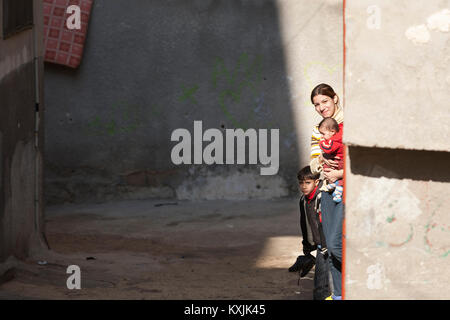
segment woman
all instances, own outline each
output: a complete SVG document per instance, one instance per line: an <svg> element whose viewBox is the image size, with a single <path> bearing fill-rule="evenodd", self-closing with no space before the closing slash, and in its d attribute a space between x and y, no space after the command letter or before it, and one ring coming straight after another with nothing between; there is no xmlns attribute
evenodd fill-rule
<svg viewBox="0 0 450 320"><path fill-rule="evenodd" d="M321 189L322 193L321 200L322 224L328 251L330 255L329 263L333 280L333 294L330 299L341 300L341 288L342 276L341 272L342 252L342 238L343 206L342 202L337 203L333 201L332 192L326 188L327 183L332 183L339 179L343 179L343 169L337 170L338 165L337 161L329 160L323 158L319 145L321 135L316 124L313 129L311 144L311 159L310 166L313 173L321 172L324 180L323 185ZM343 111L339 104L339 98L332 88L332 87L326 84L320 84L312 90L311 96L311 100L316 110L323 118L330 117L334 118L339 124L344 122ZM322 169L325 162L330 168Z"/></svg>

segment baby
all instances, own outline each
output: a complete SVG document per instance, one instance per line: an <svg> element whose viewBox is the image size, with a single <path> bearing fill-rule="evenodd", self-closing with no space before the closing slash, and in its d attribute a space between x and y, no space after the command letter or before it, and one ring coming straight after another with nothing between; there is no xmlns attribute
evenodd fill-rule
<svg viewBox="0 0 450 320"><path fill-rule="evenodd" d="M324 159L333 160L338 162L337 170L343 169L344 162L343 155L344 146L342 142L343 124L344 123L338 124L336 120L330 117L322 119L318 126L319 131L322 135L319 145L322 151L322 155ZM343 188L342 184L342 180L338 180L334 183L328 184L327 187L330 191L334 189L333 196L333 200L338 203L342 201ZM330 168L325 162L322 168Z"/></svg>

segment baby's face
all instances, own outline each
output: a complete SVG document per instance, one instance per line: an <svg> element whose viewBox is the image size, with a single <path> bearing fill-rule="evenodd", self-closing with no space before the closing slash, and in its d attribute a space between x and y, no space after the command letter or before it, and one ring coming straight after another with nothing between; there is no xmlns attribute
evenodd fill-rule
<svg viewBox="0 0 450 320"><path fill-rule="evenodd" d="M322 137L326 140L330 139L336 132L333 130L326 129L322 128L320 128L319 131L322 135Z"/></svg>

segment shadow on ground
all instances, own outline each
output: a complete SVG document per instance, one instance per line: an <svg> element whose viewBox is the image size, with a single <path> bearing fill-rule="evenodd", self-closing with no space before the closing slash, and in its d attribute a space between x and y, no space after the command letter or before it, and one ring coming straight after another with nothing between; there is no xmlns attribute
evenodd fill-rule
<svg viewBox="0 0 450 320"><path fill-rule="evenodd" d="M298 228L298 204L295 198L269 201L205 201L201 202L127 201L88 205L65 205L49 207L46 213L46 232L51 251L35 253L26 263L19 263L9 272L10 280L0 286L0 298L5 299L290 299L312 300L313 270L298 283L298 274L286 271L299 253L301 239ZM66 288L67 267L74 264L81 267L81 290L70 290ZM47 261L43 266L37 261Z"/></svg>

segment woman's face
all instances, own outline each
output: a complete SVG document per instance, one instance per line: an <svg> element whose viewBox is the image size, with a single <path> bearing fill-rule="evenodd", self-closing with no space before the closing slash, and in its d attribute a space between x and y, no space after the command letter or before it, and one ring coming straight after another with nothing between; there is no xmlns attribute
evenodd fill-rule
<svg viewBox="0 0 450 320"><path fill-rule="evenodd" d="M334 99L331 98L325 95L321 95L319 94L313 97L313 103L315 107L315 110L324 118L333 116L335 111L337 101L337 97L335 95Z"/></svg>

